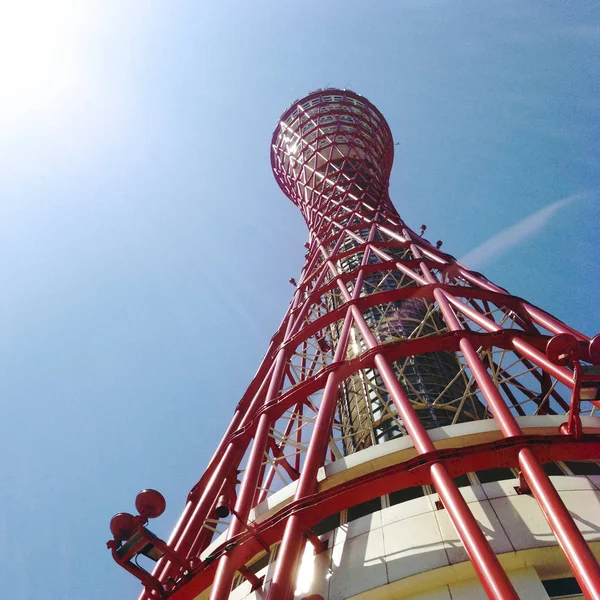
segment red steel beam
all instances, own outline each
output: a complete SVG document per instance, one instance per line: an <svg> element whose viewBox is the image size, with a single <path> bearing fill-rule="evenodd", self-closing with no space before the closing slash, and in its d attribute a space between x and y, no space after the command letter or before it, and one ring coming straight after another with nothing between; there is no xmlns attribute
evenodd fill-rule
<svg viewBox="0 0 600 600"><path fill-rule="evenodd" d="M310 527L324 514L418 481L434 484L489 598L498 600L518 597L452 477L473 469L483 448L471 447L438 452L393 368L396 361L431 352L458 352L505 438L492 444L496 452L489 465L503 456L519 466L587 598L600 599L600 567L539 462L550 456L578 456L588 447L599 456L597 447L584 434L578 441L556 438L555 447L545 446L531 436L524 436L512 411L522 410L516 395L505 385L508 405L487 369L477 349L498 347L512 352L537 373L531 378L549 393L554 380L574 390L573 370L553 363L544 352L549 335L568 334L577 340L583 358L590 359L589 338L463 266L408 228L397 213L387 193L394 148L390 129L379 111L366 99L346 90L325 90L312 93L285 112L274 134L271 157L275 176L284 193L299 207L311 234L305 263L291 304L206 471L194 489L169 542L179 557L195 561L184 579L179 565L161 560L154 572L162 583L175 580L172 600L189 600L212 583L211 600L227 599L236 569L245 572L245 564L264 545L282 541L268 600L291 599L297 565ZM339 387L344 380L366 368L377 370L391 401L418 452L417 458L320 493L316 478L326 459L336 413ZM289 408L299 411L305 406L318 412L303 461L298 452L292 464L283 464L291 480L300 471L293 502L259 524L249 523L251 510L271 492L275 467L265 470L267 452L275 462L284 456L285 442L293 434L292 419L285 426L281 445L270 439L271 430ZM436 305L449 332L382 344L374 334L373 318L363 316L419 299ZM223 488L234 486L240 469L244 469L225 543L215 550L214 562L198 560L209 538L204 527ZM383 280L390 270L403 287L368 293L363 288L364 281ZM356 355L345 356L350 336L362 337L365 347ZM488 315L498 309L515 322L517 329L505 328ZM535 403L535 394L524 384L516 390ZM568 406L553 389L554 408ZM304 431L298 422L294 443L299 447ZM329 345L325 335L336 327L338 338ZM310 396L323 391L319 407ZM316 105L319 112L300 123ZM506 373L499 361L496 371ZM322 349L308 352L316 344Z"/></svg>

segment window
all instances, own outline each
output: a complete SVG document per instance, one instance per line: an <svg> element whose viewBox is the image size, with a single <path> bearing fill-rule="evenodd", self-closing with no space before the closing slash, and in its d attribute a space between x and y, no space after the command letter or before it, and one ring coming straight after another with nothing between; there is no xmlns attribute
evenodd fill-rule
<svg viewBox="0 0 600 600"><path fill-rule="evenodd" d="M341 518L340 512L327 517L320 522L312 528L314 533L317 535L321 535L336 528L340 526Z"/></svg>
<svg viewBox="0 0 600 600"><path fill-rule="evenodd" d="M570 577L568 578L564 578L541 581L549 597L556 600L564 600L568 599L573 600L585 600L580 587L575 578Z"/></svg>
<svg viewBox="0 0 600 600"><path fill-rule="evenodd" d="M454 478L454 481L458 488L459 487L464 487L472 485L470 480L467 474L463 474Z"/></svg>
<svg viewBox="0 0 600 600"><path fill-rule="evenodd" d="M416 486L397 491L389 493L389 502L390 506L396 505L416 498L424 496L424 492L422 486Z"/></svg>
<svg viewBox="0 0 600 600"><path fill-rule="evenodd" d="M502 480L512 479L516 477L515 476L510 468L493 468L480 471L476 471L476 474L481 484L486 483L494 482Z"/></svg>
<svg viewBox="0 0 600 600"><path fill-rule="evenodd" d="M400 429L397 421L390 416L386 418L381 417L381 420L378 426L374 427L374 432L376 440L376 443L380 443L394 439L403 435L403 433ZM380 415L384 409L381 403L378 399L373 399L372 408L374 413L374 417L379 418L378 415Z"/></svg>
<svg viewBox="0 0 600 600"><path fill-rule="evenodd" d="M381 498L377 497L364 503L356 505L352 507L348 508L348 522L350 522L367 515L381 510Z"/></svg>
<svg viewBox="0 0 600 600"><path fill-rule="evenodd" d="M596 475L600 474L600 468L597 463L591 462L572 462L564 462L574 475Z"/></svg>
<svg viewBox="0 0 600 600"><path fill-rule="evenodd" d="M550 463L546 463L542 465L542 467L545 473L550 476L558 476L565 475L564 471L560 467L556 462L552 462Z"/></svg>
<svg viewBox="0 0 600 600"><path fill-rule="evenodd" d="M365 121L361 121L360 124L363 128L372 133L373 130L372 130L371 126L366 123Z"/></svg>

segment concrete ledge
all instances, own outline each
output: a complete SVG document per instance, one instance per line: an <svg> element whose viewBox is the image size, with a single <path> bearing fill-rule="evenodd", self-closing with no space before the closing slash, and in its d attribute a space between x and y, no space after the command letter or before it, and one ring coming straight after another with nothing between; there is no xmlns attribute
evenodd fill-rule
<svg viewBox="0 0 600 600"><path fill-rule="evenodd" d="M404 436L372 447L333 462L320 470L318 479L320 490L328 489L370 472L374 472L391 465L401 463L417 455L411 436ZM432 429L428 432L436 448L440 449L470 446L497 440L503 437L494 418ZM549 435L556 434L560 425L566 421L567 417L563 415L515 417L525 435ZM259 522L266 518L289 503L293 497L296 487L295 482L276 492L253 510L250 518ZM600 433L600 417L582 417L582 424L585 433Z"/></svg>
<svg viewBox="0 0 600 600"><path fill-rule="evenodd" d="M388 466L400 463L417 456L412 439L408 436L403 436L350 455L327 465L318 471L319 490L329 489L369 472L375 472ZM475 421L429 430L429 434L437 449L469 446L489 442L503 437L494 418L480 421ZM250 519L259 522L269 517L292 501L298 482L294 482L274 493L250 512ZM560 425L568 418L564 415L546 415L515 417L526 435L549 435L556 434ZM600 433L600 417L582 417L582 424L585 433ZM226 537L224 533L214 540L201 556L203 558L211 554L212 550L224 542ZM491 486L501 495L510 492L506 482L495 482L484 486ZM472 488L460 488L463 494L477 494L477 490ZM555 479L563 480L567 478L560 477Z"/></svg>

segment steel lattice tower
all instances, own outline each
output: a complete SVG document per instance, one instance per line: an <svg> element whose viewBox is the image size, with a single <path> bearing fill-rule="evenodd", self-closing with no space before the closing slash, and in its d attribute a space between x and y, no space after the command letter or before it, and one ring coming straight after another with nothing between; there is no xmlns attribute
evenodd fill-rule
<svg viewBox="0 0 600 600"><path fill-rule="evenodd" d="M598 401L599 338L589 339L542 310L511 294L461 264L405 225L387 195L394 150L390 128L379 111L367 99L347 90L323 89L295 102L279 121L271 143L271 161L276 180L288 198L299 208L309 229L306 259L288 310L204 475L191 491L184 511L168 543L153 536L144 525L163 511L161 495L149 489L137 497L138 517L122 513L111 521L113 557L145 583L144 598L171 598L175 600L243 598L259 589L267 600L313 597L409 598L415 589L426 589L418 570L402 572L402 562L387 546L380 559L388 565L384 581L348 591L334 582L365 566L336 563L341 515L386 497L379 510L401 505L408 490L428 490L431 517L438 525L444 512L466 554L453 562L476 575L489 599L519 598L505 566L524 554L539 569L533 550L512 545L510 561L499 549L497 535L483 527L478 510L491 496L471 498L460 485L459 478L482 469L513 469L518 485L506 495L543 514L551 531L554 562L568 564L586 597L600 600L600 575L595 538L583 535L549 473L558 460L586 464L600 459L600 419L594 416ZM303 557L310 562L314 553L325 566L303 590L297 571ZM402 540L404 556L425 557L417 539ZM131 562L141 554L158 561L152 575ZM456 572L439 575L446 586ZM394 580L392 562L401 572ZM364 535L375 536L373 524Z"/></svg>

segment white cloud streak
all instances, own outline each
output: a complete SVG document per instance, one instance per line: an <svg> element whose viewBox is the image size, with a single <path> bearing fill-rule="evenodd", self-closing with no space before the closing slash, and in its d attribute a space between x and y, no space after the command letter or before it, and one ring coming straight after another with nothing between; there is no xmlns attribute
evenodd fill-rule
<svg viewBox="0 0 600 600"><path fill-rule="evenodd" d="M541 209L502 231L475 248L462 257L459 262L470 268L479 267L505 253L526 239L531 237L541 230L550 220L554 214L571 203L590 197L590 192L583 192L560 199Z"/></svg>

